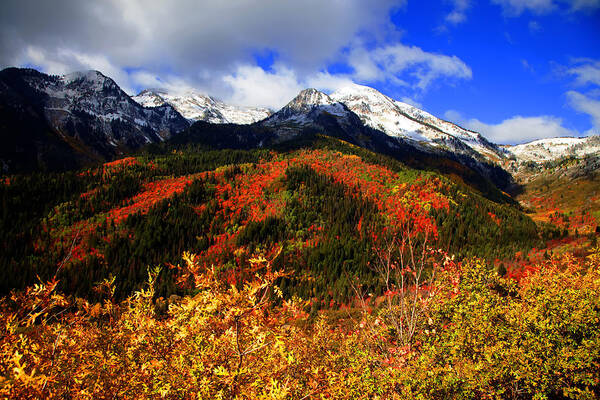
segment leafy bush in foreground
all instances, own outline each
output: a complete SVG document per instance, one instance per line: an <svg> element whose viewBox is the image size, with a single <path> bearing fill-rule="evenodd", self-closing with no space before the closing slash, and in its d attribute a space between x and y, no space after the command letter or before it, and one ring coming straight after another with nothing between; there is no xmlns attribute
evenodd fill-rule
<svg viewBox="0 0 600 400"><path fill-rule="evenodd" d="M544 262L518 283L488 273L488 268L477 259L458 265L448 258L430 290L432 295L410 348L396 341L393 330L384 322L387 309L374 307L361 315L356 309L329 319L325 312L311 322L304 310L307 304L297 299L284 302L274 284L281 276L263 257L250 260L255 277L244 283L230 284L216 278L215 270L202 268L192 255L186 254L179 278L195 284L196 295L171 299L165 312L166 300L153 300L157 271L150 272L148 285L120 304L113 302L114 280L106 280L96 289L104 294L105 302L93 304L56 293L56 280L13 293L0 301L0 396L13 399L43 398L296 399L398 399L403 398L592 399L600 397L600 249L581 262L569 256Z"/></svg>

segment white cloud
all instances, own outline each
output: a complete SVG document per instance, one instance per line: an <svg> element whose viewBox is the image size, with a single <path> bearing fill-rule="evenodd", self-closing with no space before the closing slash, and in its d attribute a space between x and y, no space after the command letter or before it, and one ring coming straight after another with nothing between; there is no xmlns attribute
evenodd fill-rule
<svg viewBox="0 0 600 400"><path fill-rule="evenodd" d="M160 77L147 71L139 70L140 71L135 71L129 74L129 79L131 83L137 87L141 87L151 89L165 89L174 94L182 94L189 91L198 90L202 90L202 88L196 87L189 82L179 77L171 75L168 75L164 77Z"/></svg>
<svg viewBox="0 0 600 400"><path fill-rule="evenodd" d="M539 15L548 13L559 10L571 12L588 11L592 11L600 7L600 0L492 0L492 2L501 6L506 16L518 16L527 11L528 12Z"/></svg>
<svg viewBox="0 0 600 400"><path fill-rule="evenodd" d="M232 93L228 100L235 104L241 104L245 105L249 104L277 109L289 102L300 90L304 89L294 71L281 66L274 68L274 72L268 72L259 67L247 65L238 67L236 72L223 78L224 82L230 86Z"/></svg>
<svg viewBox="0 0 600 400"><path fill-rule="evenodd" d="M471 0L451 0L453 7L452 11L445 17L445 22L450 24L457 25L466 21L466 13L471 6Z"/></svg>
<svg viewBox="0 0 600 400"><path fill-rule="evenodd" d="M580 60L575 60L577 65L567 70L567 73L575 76L575 84L583 86L589 84L600 85L600 61L598 61L587 59L582 59Z"/></svg>
<svg viewBox="0 0 600 400"><path fill-rule="evenodd" d="M589 115L592 119L593 124L596 129L600 129L600 100L597 100L575 91L570 91L566 93L566 94L570 104L574 109L578 111Z"/></svg>
<svg viewBox="0 0 600 400"><path fill-rule="evenodd" d="M465 120L465 119L461 113L455 110L447 110L444 114L444 118L449 121L453 121L453 122L462 124Z"/></svg>
<svg viewBox="0 0 600 400"><path fill-rule="evenodd" d="M352 85L354 82L350 76L342 74L338 75L333 75L329 73L325 72L319 72L319 73L312 75L307 78L304 87L318 88L320 90L327 92L332 92L340 88Z"/></svg>
<svg viewBox="0 0 600 400"><path fill-rule="evenodd" d="M422 103L418 102L411 98L407 97L402 97L400 100L400 101L411 105L420 109L421 109L425 108L423 107Z"/></svg>
<svg viewBox="0 0 600 400"><path fill-rule="evenodd" d="M337 56L341 49L363 32L376 35L388 28L390 10L404 4L405 0L384 0L373 2L358 0L333 1L309 0L288 1L262 0L258 3L252 0L219 1L215 0L108 0L91 2L78 0L39 1L35 0L2 0L0 19L0 67L13 66L18 62L25 63L33 61L25 49L29 47L45 49L45 65L62 64L66 69L74 70L80 67L81 62L73 59L65 59L58 54L60 49L71 51L75 54L101 55L119 68L143 68L154 74L169 72L201 86L235 72L238 66L254 62L254 54L267 50L277 53L278 60L301 74L313 73ZM99 70L104 65L100 64L92 66Z"/></svg>
<svg viewBox="0 0 600 400"><path fill-rule="evenodd" d="M535 73L535 69L533 67L526 59L522 59L521 62L522 65L524 69L532 73Z"/></svg>
<svg viewBox="0 0 600 400"><path fill-rule="evenodd" d="M572 0L568 2L571 3L571 8L573 11L586 10L593 10L599 8L600 8L600 0Z"/></svg>
<svg viewBox="0 0 600 400"><path fill-rule="evenodd" d="M384 79L384 71L382 71L382 66L377 64L372 52L370 52L362 46L362 44L354 46L347 56L347 62L351 65L354 70L352 74L355 79L362 81L378 81Z"/></svg>
<svg viewBox="0 0 600 400"><path fill-rule="evenodd" d="M498 4L503 8L505 15L513 16L517 16L526 11L529 11L535 14L544 14L553 11L556 7L553 0L492 0L492 3Z"/></svg>
<svg viewBox="0 0 600 400"><path fill-rule="evenodd" d="M427 52L416 46L408 46L401 44L394 44L373 49L368 51L363 48L356 49L351 52L348 61L354 69L353 78L360 81L375 82L387 82L397 86L410 86L422 90L427 89L434 80L451 78L458 79L472 79L472 70L459 57Z"/></svg>
<svg viewBox="0 0 600 400"><path fill-rule="evenodd" d="M308 76L304 79L300 79L294 71L281 65L276 65L272 71L266 71L259 67L251 65L245 65L239 67L235 73L226 76L222 79L230 91L224 96L224 100L233 104L253 105L278 109L286 104L305 88L314 88L326 92L332 92L340 88L355 84L349 75L334 75L322 71Z"/></svg>
<svg viewBox="0 0 600 400"><path fill-rule="evenodd" d="M559 73L571 75L575 78L573 84L581 88L585 93L579 91L571 90L565 93L569 105L578 112L586 114L590 116L593 127L597 134L600 129L600 98L600 81L600 61L588 58L572 59L572 66L567 68L562 66L558 68ZM586 133L593 132L591 130Z"/></svg>
<svg viewBox="0 0 600 400"><path fill-rule="evenodd" d="M426 52L415 46L410 47L398 44L368 50L359 42L355 42L351 51L340 55L340 60L349 64L354 70L348 73L332 74L322 70L317 72L301 74L296 70L283 63L277 63L268 72L259 66L248 63L241 64L232 72L219 77L214 75L210 85L201 86L201 89L234 104L260 106L277 109L288 103L300 90L309 87L328 92L359 82L365 84L381 82L411 90L424 91L437 79L471 79L472 70L458 57ZM164 80L146 71L140 71L129 76L134 84L146 87L160 87L176 91L178 87L186 88L190 86L189 82L173 76ZM411 99L410 104L419 104Z"/></svg>
<svg viewBox="0 0 600 400"><path fill-rule="evenodd" d="M284 105L302 89L312 87L327 92L331 92L355 82L366 83L385 83L410 90L425 91L436 79L470 79L472 75L471 69L457 57L426 52L419 48L398 44L369 50L359 46L341 58L353 68L352 72L334 75L323 71L301 76L296 71L281 64L276 65L272 71L266 71L259 67L248 64L239 67L235 72L224 77L223 80L228 87L228 93L222 96L233 103L258 105L276 109ZM422 105L406 96L403 101L420 107Z"/></svg>
<svg viewBox="0 0 600 400"><path fill-rule="evenodd" d="M567 136L579 136L578 132L569 129L563 126L562 119L552 116L540 116L526 117L518 115L507 119L497 124L492 124L486 123L474 118L468 119L464 118L458 111L450 110L445 113L445 118L455 122L464 127L480 133L493 142L504 144L514 144L525 143L536 139Z"/></svg>

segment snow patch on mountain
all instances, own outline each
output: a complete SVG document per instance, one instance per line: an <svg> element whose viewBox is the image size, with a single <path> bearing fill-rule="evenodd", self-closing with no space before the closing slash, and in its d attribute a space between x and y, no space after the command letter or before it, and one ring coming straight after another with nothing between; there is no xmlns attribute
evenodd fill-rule
<svg viewBox="0 0 600 400"><path fill-rule="evenodd" d="M61 137L72 136L85 141L95 140L98 145L107 144L115 148L117 143L132 148L151 142L162 141L187 128L189 124L172 106L165 105L148 110L134 101L110 78L97 71L88 71L76 72L61 76L53 76L26 69L13 70L31 87L41 94L43 111L46 119Z"/></svg>
<svg viewBox="0 0 600 400"><path fill-rule="evenodd" d="M422 124L405 117L400 111L394 100L369 87L358 85L354 85L341 88L331 94L331 98L346 105L350 110L357 114L366 125L384 132L390 136L406 138L418 141L429 141L429 138L422 133Z"/></svg>
<svg viewBox="0 0 600 400"><path fill-rule="evenodd" d="M269 117L263 124L270 126L277 125L283 123L293 124L301 126L314 125L317 117L323 113L327 113L343 119L348 116L348 112L342 104L336 102L326 94L315 89L304 89L299 94L280 110Z"/></svg>
<svg viewBox="0 0 600 400"><path fill-rule="evenodd" d="M407 139L436 147L448 147L454 151L465 152L466 147L490 160L495 160L504 157L504 151L488 141L476 132L470 131L436 117L411 105L395 100L370 87L355 84L338 89L330 95L331 99L344 104L352 111L360 117L364 124L385 133L390 136Z"/></svg>
<svg viewBox="0 0 600 400"><path fill-rule="evenodd" d="M582 138L572 137L566 137L542 139L523 144L512 146L504 146L519 161L529 161L540 162L551 161L566 157L575 157L579 158L596 153L600 154L600 136L596 135Z"/></svg>
<svg viewBox="0 0 600 400"><path fill-rule="evenodd" d="M183 116L187 119L193 121L204 121L217 124L224 124L228 123L239 124L251 124L264 119L273 113L267 108L245 107L230 105L205 94L192 90L187 91L180 93L171 93L165 90L159 89L147 89L132 98L145 107L157 107L165 104L169 104L173 107Z"/></svg>

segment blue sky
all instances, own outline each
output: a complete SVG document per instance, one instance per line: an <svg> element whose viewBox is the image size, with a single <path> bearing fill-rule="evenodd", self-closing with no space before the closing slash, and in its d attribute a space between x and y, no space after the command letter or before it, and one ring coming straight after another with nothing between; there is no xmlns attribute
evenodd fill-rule
<svg viewBox="0 0 600 400"><path fill-rule="evenodd" d="M161 87L176 91L196 89L232 103L280 108L304 87L315 87L327 92L352 82L371 86L396 99L412 103L434 114L475 130L500 143L518 143L544 137L600 134L600 0L377 0L294 0L229 0L100 0L92 2L65 0L42 2L34 0L4 0L0 6L0 66L32 66L49 73L60 74L83 69L96 69L115 79L130 95L148 87Z"/></svg>
<svg viewBox="0 0 600 400"><path fill-rule="evenodd" d="M574 108L567 93L573 91L585 93L597 89L600 83L600 70L596 69L596 80L582 85L576 84L576 75L568 70L592 63L577 59L587 58L596 61L600 60L600 14L597 7L577 12L569 9L563 4L553 10L529 9L519 13L511 12L497 4L483 1L472 4L465 12L465 21L456 25L445 21L449 4L430 1L407 3L406 8L393 14L392 21L404 31L403 40L429 51L455 55L467 64L473 72L471 79L456 80L452 85L442 84L436 85L426 92L417 95L418 100L430 111L443 117L451 109L463 115L463 121L467 118L475 118L497 124L516 115L527 116L553 116L562 119L564 128L582 133L595 127L595 133L600 133L591 116ZM429 17L418 11L423 7L434 11ZM386 89L384 85L378 89Z"/></svg>

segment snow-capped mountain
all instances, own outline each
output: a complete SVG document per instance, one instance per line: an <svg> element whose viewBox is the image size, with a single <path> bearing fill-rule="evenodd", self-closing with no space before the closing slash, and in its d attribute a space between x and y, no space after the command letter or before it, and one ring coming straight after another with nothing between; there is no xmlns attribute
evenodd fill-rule
<svg viewBox="0 0 600 400"><path fill-rule="evenodd" d="M279 143L306 133L311 134L319 133L339 138L363 147L404 160L414 159L417 152L421 160L444 159L467 167L495 182L507 182L506 171L517 171L521 161L543 162L566 156L581 156L600 152L600 137L545 139L522 145L500 147L488 141L479 134L438 118L411 105L397 101L369 87L354 84L340 89L329 95L314 89L305 89L275 114L265 109L232 106L193 90L169 93L163 90L145 90L132 99L111 79L96 71L78 72L62 76L50 76L31 69L10 68L0 72L0 120L5 148L0 150L0 165L8 171L18 158L27 158L27 166L40 165L40 160L52 159L45 164L58 163L63 168L70 168L92 160L100 161L146 144L163 141L184 130L189 131L181 141L196 139L222 148L246 148ZM198 121L194 129L188 129L193 121Z"/></svg>
<svg viewBox="0 0 600 400"><path fill-rule="evenodd" d="M173 107L167 105L151 109L145 109L132 100L113 80L96 71L77 72L61 76L50 76L31 70L22 70L21 78L33 89L43 95L43 111L48 121L58 130L59 134L76 136L80 134L84 135L92 132L104 135L109 144L116 147L120 143L132 146L164 140L173 134L190 126Z"/></svg>
<svg viewBox="0 0 600 400"><path fill-rule="evenodd" d="M250 124L264 119L272 114L271 110L265 108L249 107L243 107L231 105L225 103L212 97L193 90L189 90L179 94L171 93L162 89L147 89L132 98L145 107L157 107L165 104L169 104L188 120L195 121L204 121L217 124L224 124L228 123L239 124Z"/></svg>
<svg viewBox="0 0 600 400"><path fill-rule="evenodd" d="M448 148L452 151L468 154L477 153L489 160L497 160L506 156L502 149L488 141L478 133L464 129L456 125L438 118L411 105L394 100L372 88L355 84L339 89L330 95L331 100L344 104L360 118L364 124L385 133L390 136L406 139L431 146Z"/></svg>
<svg viewBox="0 0 600 400"><path fill-rule="evenodd" d="M168 104L149 109L141 106L130 98L113 80L96 71L78 72L61 76L50 76L31 69L8 68L0 72L0 107L6 111L2 124L18 127L25 121L27 125L38 125L35 132L31 129L24 129L20 139L23 144L28 143L26 151L35 151L30 147L35 146L38 159L45 150L49 141L61 147L66 144L71 154L88 159L105 159L149 143L160 142L189 127L189 122Z"/></svg>
<svg viewBox="0 0 600 400"><path fill-rule="evenodd" d="M350 113L348 109L340 103L335 101L328 95L315 89L311 88L302 91L292 100L280 110L264 121L264 125L271 126L283 123L291 123L303 126L315 124L317 119L321 114L325 113L336 117L346 124L350 123Z"/></svg>
<svg viewBox="0 0 600 400"><path fill-rule="evenodd" d="M356 141L364 140L365 136L372 138L378 132L383 134L379 141L386 142L388 147L393 147L409 145L424 151L435 153L447 151L457 154L494 162L506 157L506 151L487 140L479 134L438 118L413 106L394 100L372 88L359 85L352 85L340 89L328 95L315 89L305 89L280 110L262 122L264 126L278 128L281 134L309 128L328 130L334 128L343 131L345 135L356 139Z"/></svg>
<svg viewBox="0 0 600 400"><path fill-rule="evenodd" d="M387 148L400 146L398 140L364 125L358 116L343 104L333 99L328 95L315 89L311 88L303 90L284 107L266 119L257 124L272 131L283 140L290 138L302 132L310 131L317 132L347 140L364 147L372 148L376 141Z"/></svg>
<svg viewBox="0 0 600 400"><path fill-rule="evenodd" d="M542 139L519 145L504 147L519 161L529 161L540 162L551 161L566 157L574 157L579 158L593 154L600 154L600 136L596 135L582 138L570 137L552 138Z"/></svg>
<svg viewBox="0 0 600 400"><path fill-rule="evenodd" d="M274 137L276 141L284 141L305 133L319 133L338 138L373 151L389 155L398 159L424 167L426 163L439 163L443 159L447 160L447 168L471 170L472 176L481 175L496 183L503 189L510 184L510 175L494 162L505 157L505 151L477 134L436 118L409 105L395 101L371 88L356 85L327 95L315 89L305 89L279 111L257 124L264 129L262 133L265 139L258 142L263 143Z"/></svg>

